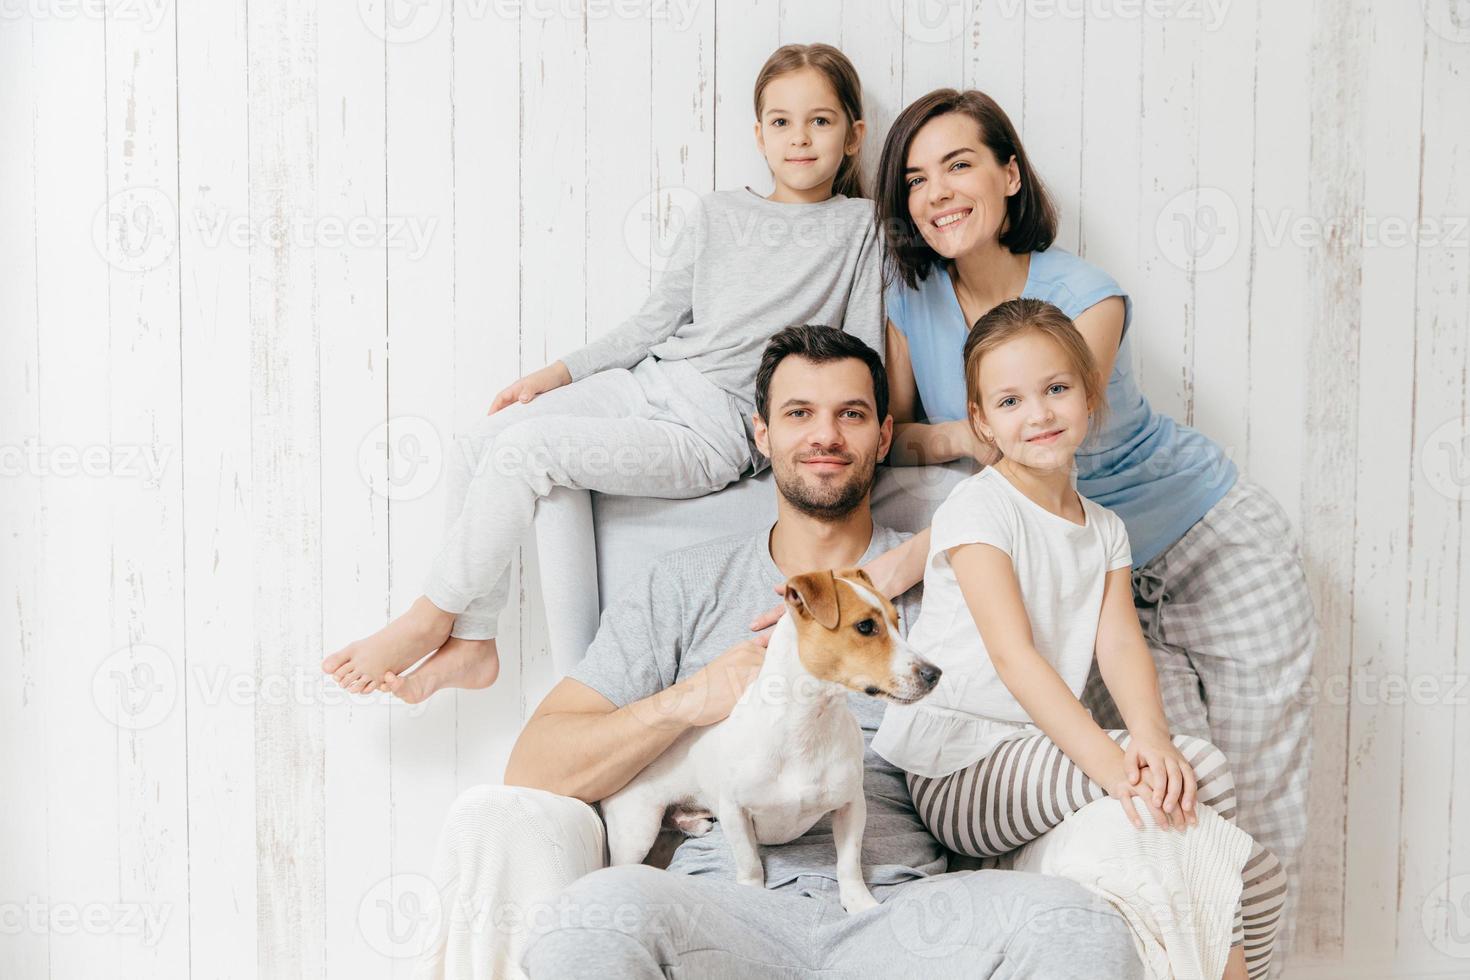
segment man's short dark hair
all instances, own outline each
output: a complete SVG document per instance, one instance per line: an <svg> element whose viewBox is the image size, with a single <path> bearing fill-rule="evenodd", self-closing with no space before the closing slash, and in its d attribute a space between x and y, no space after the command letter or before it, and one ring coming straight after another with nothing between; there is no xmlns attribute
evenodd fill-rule
<svg viewBox="0 0 1470 980"><path fill-rule="evenodd" d="M777 367L786 357L795 355L817 364L851 358L862 361L868 368L872 378L876 413L879 424L887 417L889 396L885 369L877 353L860 339L840 329L824 325L807 324L786 327L772 336L764 351L756 377L756 408L762 419L769 421L770 384Z"/></svg>

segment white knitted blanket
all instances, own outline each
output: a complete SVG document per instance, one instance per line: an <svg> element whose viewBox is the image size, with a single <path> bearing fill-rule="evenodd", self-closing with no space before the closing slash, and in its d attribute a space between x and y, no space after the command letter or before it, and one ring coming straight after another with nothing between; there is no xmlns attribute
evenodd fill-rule
<svg viewBox="0 0 1470 980"><path fill-rule="evenodd" d="M1142 831L1129 824L1118 800L1106 797L1082 808L1046 834L1014 853L1014 869L1063 876L1110 900L1128 923L1148 980L1219 980L1228 957L1234 912L1242 890L1241 874L1252 847L1252 838L1204 805L1198 806L1199 824L1184 831L1160 829L1141 801L1133 801L1146 826Z"/></svg>

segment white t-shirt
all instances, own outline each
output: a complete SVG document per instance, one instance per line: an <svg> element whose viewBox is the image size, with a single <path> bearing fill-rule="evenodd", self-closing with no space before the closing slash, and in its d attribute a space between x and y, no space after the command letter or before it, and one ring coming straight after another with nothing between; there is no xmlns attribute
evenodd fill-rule
<svg viewBox="0 0 1470 980"><path fill-rule="evenodd" d="M971 543L991 544L1011 557L1038 653L1053 666L1073 693L1080 697L1092 666L1106 574L1132 564L1125 524L1111 511L1080 495L1086 523L1079 526L1032 501L993 468L987 468L957 485L933 515L921 610L907 637L914 649L943 670L942 678L927 698L913 705L889 705L871 745L875 752L906 771L929 777L946 775L986 757L1002 741L1040 731L997 674L946 554L948 549Z"/></svg>

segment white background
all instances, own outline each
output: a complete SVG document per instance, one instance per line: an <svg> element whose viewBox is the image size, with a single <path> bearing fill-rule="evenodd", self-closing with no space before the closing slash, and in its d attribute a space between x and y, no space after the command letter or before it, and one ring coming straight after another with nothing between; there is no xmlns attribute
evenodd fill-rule
<svg viewBox="0 0 1470 980"><path fill-rule="evenodd" d="M843 47L862 74L872 130L864 155L870 175L889 121L906 102L941 84L982 87L1008 109L1063 212L1060 243L1108 269L1134 296L1140 378L1156 407L1204 430L1282 501L1299 529L1322 625L1310 842L1293 972L1300 976L1465 975L1470 962L1470 766L1465 655L1470 434L1465 409L1470 256L1470 1L1448 0L971 0L962 3L576 0L347 0L332 3L0 0L0 449L5 478L0 534L0 972L9 977L381 977L407 975L422 881L443 815L463 787L499 779L514 733L553 680L530 554L504 622L502 679L489 691L438 696L422 710L341 696L315 673L323 653L375 628L417 596L443 522L442 446L508 382L617 324L647 292L660 238L690 192L770 184L751 137L753 75L778 43L825 40Z"/></svg>

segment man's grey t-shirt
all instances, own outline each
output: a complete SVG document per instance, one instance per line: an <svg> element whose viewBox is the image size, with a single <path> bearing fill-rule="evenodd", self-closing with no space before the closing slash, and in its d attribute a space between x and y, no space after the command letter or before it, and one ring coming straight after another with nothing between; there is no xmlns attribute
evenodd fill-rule
<svg viewBox="0 0 1470 980"><path fill-rule="evenodd" d="M567 675L604 695L618 707L649 697L694 673L735 644L752 637L748 624L777 601L773 588L786 579L770 557L767 533L727 537L661 556L641 580L625 588L605 611L596 637L582 662ZM868 807L863 843L864 875L869 884L890 884L946 871L946 854L914 812L903 773L868 748L865 753L865 793ZM812 874L835 879L835 853L829 814L801 837L785 845L762 846L767 887L775 887L799 875ZM682 841L669 866L670 871L734 878L732 855L718 824L707 836ZM886 703L854 693L848 699L868 744L881 721ZM869 548L857 564L863 564L901 543L908 536L876 524ZM905 635L919 609L922 586L916 586L895 602L900 615L900 629Z"/></svg>

